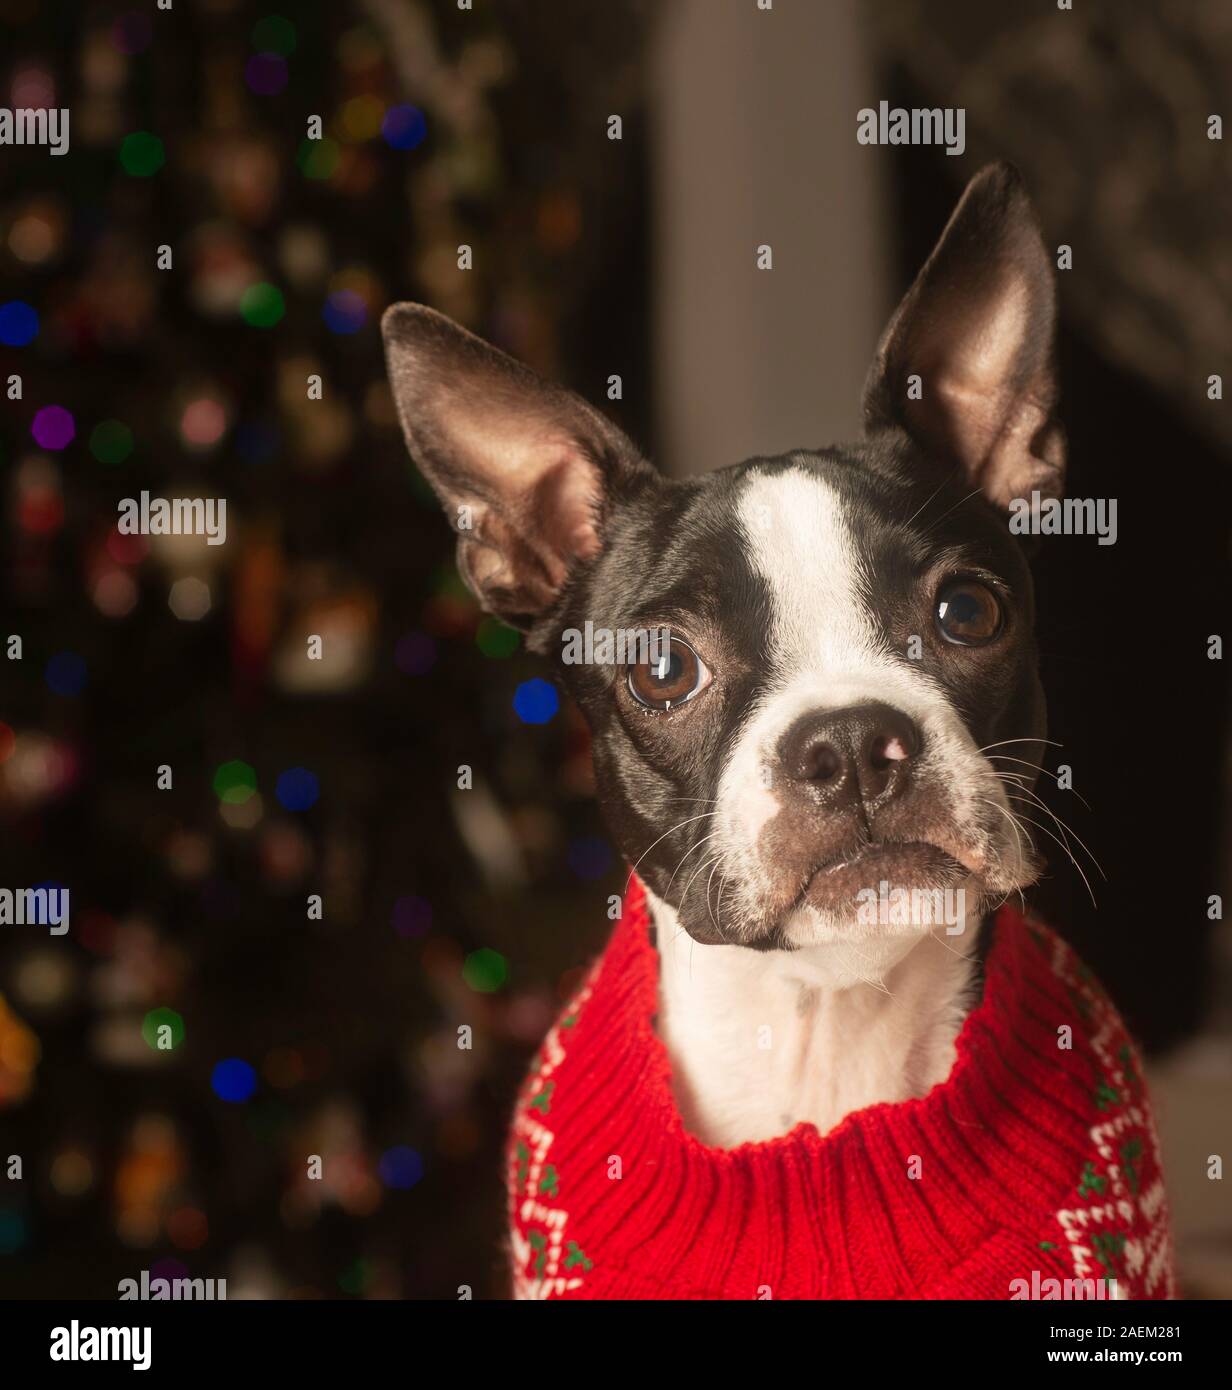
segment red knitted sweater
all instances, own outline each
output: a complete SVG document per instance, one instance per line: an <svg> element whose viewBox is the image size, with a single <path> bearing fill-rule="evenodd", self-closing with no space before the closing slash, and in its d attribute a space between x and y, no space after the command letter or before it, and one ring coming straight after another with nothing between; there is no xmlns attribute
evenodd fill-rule
<svg viewBox="0 0 1232 1390"><path fill-rule="evenodd" d="M1135 1050L1110 1000L1070 949L1049 930L1005 907L998 913L982 1001L962 1025L952 1074L921 1099L867 1107L823 1136L807 1123L776 1139L727 1150L710 1147L685 1131L673 1098L668 1057L656 1034L658 967L641 886L635 882L613 937L585 984L547 1037L519 1097L507 1155L515 1295L525 1298L989 1298L1082 1296L1048 1280L1117 1280L1099 1295L1159 1299L1175 1294L1172 1249L1157 1137Z"/></svg>

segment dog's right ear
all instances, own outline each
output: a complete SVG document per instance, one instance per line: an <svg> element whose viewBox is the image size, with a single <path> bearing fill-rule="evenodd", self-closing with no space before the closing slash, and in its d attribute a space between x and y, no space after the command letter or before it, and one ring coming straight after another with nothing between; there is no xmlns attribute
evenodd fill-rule
<svg viewBox="0 0 1232 1390"><path fill-rule="evenodd" d="M577 395L540 379L535 373L432 309L404 302L387 309L381 323L391 386L408 449L443 504L458 537L458 568L484 608L524 631L554 605L574 567L600 553L605 512L616 487L652 472L624 434Z"/></svg>
<svg viewBox="0 0 1232 1390"><path fill-rule="evenodd" d="M1057 399L1055 282L1052 263L1021 178L1010 164L989 164L971 180L938 243L884 333L866 383L864 408L868 434L890 427L904 428L934 461L959 471L999 509L1035 490L1050 498L1062 495L1066 453L1064 433L1054 413Z"/></svg>

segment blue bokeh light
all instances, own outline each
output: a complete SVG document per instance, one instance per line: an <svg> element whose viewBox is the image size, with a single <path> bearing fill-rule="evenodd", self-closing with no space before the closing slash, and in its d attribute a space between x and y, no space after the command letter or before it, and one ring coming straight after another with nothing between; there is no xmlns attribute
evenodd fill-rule
<svg viewBox="0 0 1232 1390"><path fill-rule="evenodd" d="M39 318L36 310L25 301L13 300L0 305L0 342L7 346L16 347L26 346L39 334Z"/></svg>
<svg viewBox="0 0 1232 1390"><path fill-rule="evenodd" d="M64 696L78 695L85 686L88 676L85 660L73 652L64 651L52 656L45 667L45 679L48 686L54 693Z"/></svg>
<svg viewBox="0 0 1232 1390"><path fill-rule="evenodd" d="M218 1097L231 1103L242 1103L251 1098L257 1088L257 1078L255 1070L250 1064L239 1058L230 1058L216 1063L211 1076L211 1086Z"/></svg>
<svg viewBox="0 0 1232 1390"><path fill-rule="evenodd" d="M513 701L515 711L522 722L535 725L547 724L559 711L559 697L554 685L541 678L533 678L517 686Z"/></svg>
<svg viewBox="0 0 1232 1390"><path fill-rule="evenodd" d="M310 771L301 767L285 770L277 779L275 794L280 804L288 811L304 811L310 809L318 801L320 789L318 776Z"/></svg>

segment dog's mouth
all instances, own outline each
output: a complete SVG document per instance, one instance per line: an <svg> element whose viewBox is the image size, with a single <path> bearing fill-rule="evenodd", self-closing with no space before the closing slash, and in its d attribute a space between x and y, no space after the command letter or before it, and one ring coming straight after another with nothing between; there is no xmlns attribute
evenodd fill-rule
<svg viewBox="0 0 1232 1390"><path fill-rule="evenodd" d="M976 866L962 861L951 851L931 842L921 840L897 841L872 840L849 848L815 865L808 873L792 909L811 907L833 915L848 915L867 902L895 889L933 891L956 887L976 876Z"/></svg>

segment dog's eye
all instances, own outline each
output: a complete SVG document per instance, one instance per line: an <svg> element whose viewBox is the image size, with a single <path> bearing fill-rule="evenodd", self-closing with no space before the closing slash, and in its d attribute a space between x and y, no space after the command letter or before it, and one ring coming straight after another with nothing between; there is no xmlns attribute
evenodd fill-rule
<svg viewBox="0 0 1232 1390"><path fill-rule="evenodd" d="M1001 603L993 592L982 584L969 580L949 582L940 592L937 599L936 620L943 637L951 643L970 646L985 645L997 637L1002 627L1003 615Z"/></svg>
<svg viewBox="0 0 1232 1390"><path fill-rule="evenodd" d="M692 648L681 639L672 637L667 650L658 654L658 659L631 665L628 675L628 689L638 702L650 708L666 711L693 698L710 684L711 673Z"/></svg>

